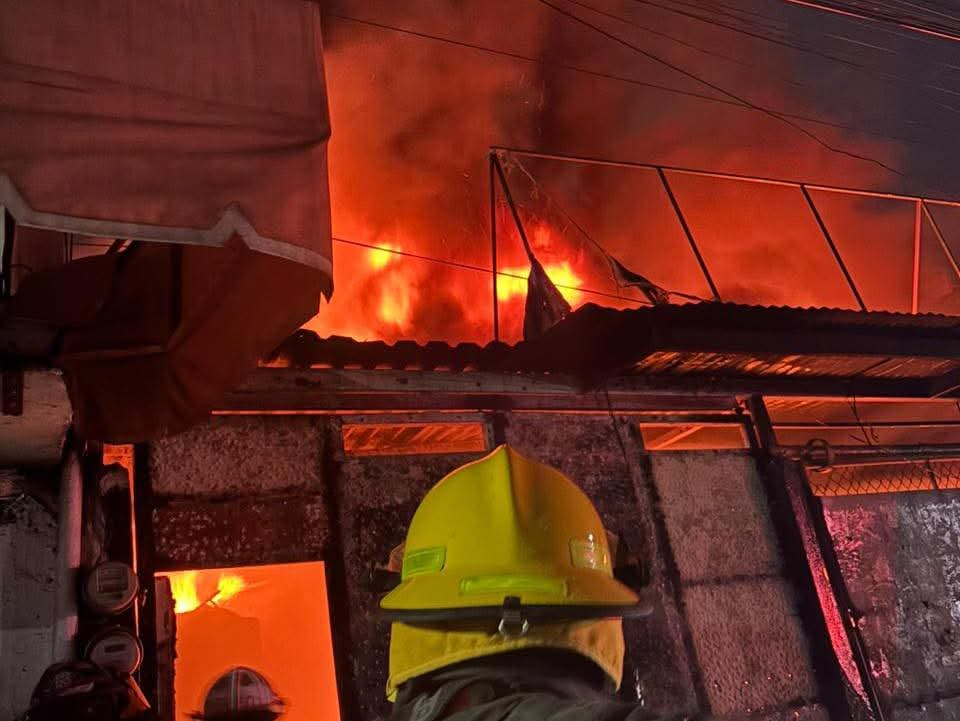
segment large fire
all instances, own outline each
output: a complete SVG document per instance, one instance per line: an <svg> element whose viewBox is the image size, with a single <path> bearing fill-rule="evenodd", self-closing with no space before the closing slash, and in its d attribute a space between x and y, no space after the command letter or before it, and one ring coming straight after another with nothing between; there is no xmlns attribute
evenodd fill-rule
<svg viewBox="0 0 960 721"><path fill-rule="evenodd" d="M191 612L206 604L221 605L248 587L243 577L234 573L222 573L218 576L215 589L209 589L205 597L201 596L198 570L168 573L171 586L171 592L175 602L175 614L182 614Z"/></svg>
<svg viewBox="0 0 960 721"><path fill-rule="evenodd" d="M370 231L358 234L370 247L347 244L336 245L337 289L331 304L305 326L323 335L345 335L361 340L433 340L489 342L492 329L492 281L488 258L424 251L423 244L397 230L382 238ZM574 308L592 299L591 289L610 290L611 281L602 264L570 247L570 241L544 220L530 221L528 229L531 248L562 295ZM502 332L511 343L520 332L530 266L518 237L510 237L506 226L498 267L497 292Z"/></svg>

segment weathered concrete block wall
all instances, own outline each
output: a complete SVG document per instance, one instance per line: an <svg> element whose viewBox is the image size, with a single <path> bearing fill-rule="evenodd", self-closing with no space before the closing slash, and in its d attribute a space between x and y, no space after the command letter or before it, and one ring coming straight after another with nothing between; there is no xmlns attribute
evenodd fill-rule
<svg viewBox="0 0 960 721"><path fill-rule="evenodd" d="M688 452L651 455L651 469L679 579L679 593L686 613L703 691L712 713L721 718L745 713L779 713L787 709L809 706L815 717L822 715L822 708L811 706L818 696L808 642L797 613L793 586L784 576L782 559L771 520L767 498L754 459L745 454L725 452Z"/></svg>
<svg viewBox="0 0 960 721"><path fill-rule="evenodd" d="M855 612L862 615L860 626L876 686L894 721L913 721L917 719L960 719L960 491L942 491L823 499L825 515Z"/></svg>
<svg viewBox="0 0 960 721"><path fill-rule="evenodd" d="M791 586L783 577L780 556L755 463L740 453L645 454L632 423L603 414L575 416L545 413L512 413L498 419L498 432L521 452L560 468L579 483L593 500L609 528L649 562L658 607L650 618L625 623L628 652L622 696L642 700L649 710L673 716L771 719L823 719L804 633L797 619ZM359 708L358 718L370 719L389 710L382 693L387 674L388 629L375 618L379 596L370 579L373 567L386 562L392 549L404 540L406 528L422 496L443 475L481 454L463 454L353 457L343 455L337 416L216 417L203 427L153 445L149 470L159 505L153 514L158 563L169 568L323 559L330 561L330 594L338 594L343 615L333 620L340 648L349 652L340 673L348 672L355 692L343 701ZM492 434L493 420L478 414L474 419L487 423Z"/></svg>
<svg viewBox="0 0 960 721"><path fill-rule="evenodd" d="M342 549L350 614L348 629L339 628L335 631L349 633L346 645L350 650L349 669L356 682L356 696L353 700L360 708L357 718L372 719L388 711L384 690L387 677L387 661L389 626L377 620L379 594L370 582L374 565L386 565L392 549L404 541L406 529L421 498L444 475L482 454L452 454L447 455L345 458L337 466L341 508Z"/></svg>
<svg viewBox="0 0 960 721"><path fill-rule="evenodd" d="M52 515L29 497L0 501L0 719L12 719L27 709L32 690L43 671L52 662L57 524Z"/></svg>
<svg viewBox="0 0 960 721"><path fill-rule="evenodd" d="M183 434L152 444L149 456L149 471L155 498L154 521L154 540L157 566L169 569L317 560L323 556L329 527L321 479L328 423L325 418L309 416L278 417L264 416L220 417Z"/></svg>

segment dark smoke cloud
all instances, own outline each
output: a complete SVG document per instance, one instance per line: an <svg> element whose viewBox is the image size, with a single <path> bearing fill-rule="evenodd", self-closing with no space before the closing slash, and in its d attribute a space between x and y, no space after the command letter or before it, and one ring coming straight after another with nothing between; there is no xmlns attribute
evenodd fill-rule
<svg viewBox="0 0 960 721"><path fill-rule="evenodd" d="M325 6L326 61L333 125L330 160L335 235L365 242L390 243L411 252L489 267L487 149L492 145L507 145L865 187L892 186L903 181L874 164L832 151L825 144L892 165L909 164L912 145L878 136L918 134L899 93L876 94L876 82L821 54L854 58L850 44L826 38L839 28L772 1L739 3L721 20L751 35L625 0L583 0L608 14L604 16L563 0L556 3L715 85L777 112L823 120L820 124L796 120L824 142L818 142L775 117L733 104L724 94L616 43L534 1L442 0L398 3L343 0ZM529 222L544 218L557 229L561 247L543 249L578 264L589 287L614 291L602 258L570 223L568 214L609 251L662 286L703 296L708 291L655 179L640 172L532 161L524 163L539 186L515 169L509 177ZM824 291L823 247L801 198L763 189L718 188L699 182L677 182L682 201L727 296L742 302L851 305L849 291L831 275ZM336 245L337 295L311 325L322 332L365 336L484 340L489 334L489 276L404 259L372 275L361 252ZM389 277L408 283L412 306L401 323L386 323L376 315ZM530 63L343 20L343 15L538 58ZM563 63L675 89L671 92L560 69ZM853 203L833 210L838 229L866 206ZM503 229L505 264L522 261L515 239ZM766 42L750 34L776 37L781 44ZM803 53L786 45L819 49Z"/></svg>

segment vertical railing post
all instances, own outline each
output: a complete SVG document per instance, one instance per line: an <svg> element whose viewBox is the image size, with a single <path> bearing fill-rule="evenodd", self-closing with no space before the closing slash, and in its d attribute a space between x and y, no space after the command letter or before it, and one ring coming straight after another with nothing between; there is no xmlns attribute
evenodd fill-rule
<svg viewBox="0 0 960 721"><path fill-rule="evenodd" d="M492 150L489 155L490 230L491 249L492 283L493 338L495 342L500 340L499 324L498 289L498 265L497 242L497 202L496 179L496 156Z"/></svg>
<svg viewBox="0 0 960 721"><path fill-rule="evenodd" d="M839 252L805 184L800 184L799 187L806 202L839 267L843 274L849 287L853 294L862 312L868 310L861 295Z"/></svg>
<svg viewBox="0 0 960 721"><path fill-rule="evenodd" d="M709 271L705 261L697 245L691 230L682 212L677 199L672 189L662 168L657 167L657 173L687 240L694 254L713 296L716 301L721 301L721 297Z"/></svg>
<svg viewBox="0 0 960 721"><path fill-rule="evenodd" d="M960 264L947 243L945 237L925 201L921 199L919 203L929 224L956 276L960 279Z"/></svg>
<svg viewBox="0 0 960 721"><path fill-rule="evenodd" d="M918 314L919 300L920 264L922 219L921 221L921 202L917 201L915 205L914 240L913 266L911 314Z"/></svg>

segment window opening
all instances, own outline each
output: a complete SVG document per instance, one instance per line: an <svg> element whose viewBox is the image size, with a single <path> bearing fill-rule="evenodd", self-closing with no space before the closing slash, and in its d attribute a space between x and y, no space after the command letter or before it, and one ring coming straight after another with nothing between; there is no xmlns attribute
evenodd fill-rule
<svg viewBox="0 0 960 721"><path fill-rule="evenodd" d="M284 721L334 721L340 718L324 568L323 562L318 562L211 569L200 569L158 574L169 578L176 611L175 721L186 721L203 707L204 696L222 674L235 667L249 667L264 676L285 704ZM245 673L240 674L240 686L256 682Z"/></svg>

